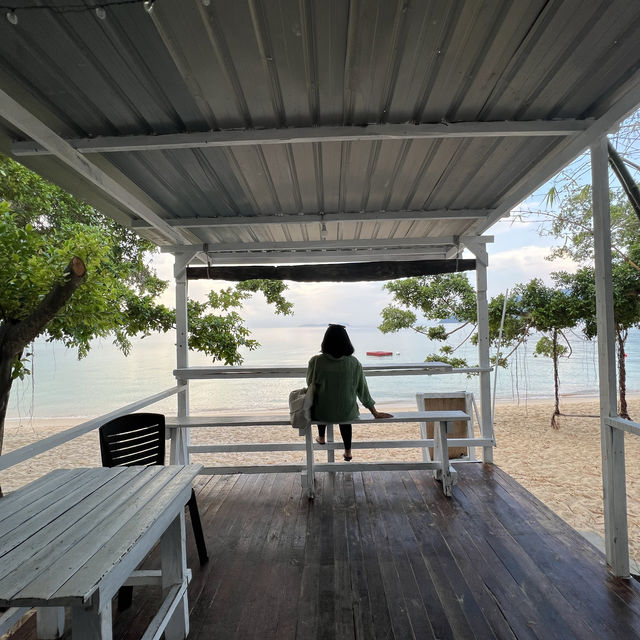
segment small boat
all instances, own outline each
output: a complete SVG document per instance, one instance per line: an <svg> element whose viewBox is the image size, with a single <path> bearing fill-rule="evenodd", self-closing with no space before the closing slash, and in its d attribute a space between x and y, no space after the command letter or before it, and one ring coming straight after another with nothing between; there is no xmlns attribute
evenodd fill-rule
<svg viewBox="0 0 640 640"><path fill-rule="evenodd" d="M394 352L388 351L368 351L367 350L366 355L371 356L392 356Z"/></svg>

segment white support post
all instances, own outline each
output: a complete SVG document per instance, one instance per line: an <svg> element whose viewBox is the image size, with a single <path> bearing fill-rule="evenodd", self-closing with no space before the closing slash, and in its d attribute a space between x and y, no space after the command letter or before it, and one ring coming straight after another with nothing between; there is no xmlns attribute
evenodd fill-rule
<svg viewBox="0 0 640 640"><path fill-rule="evenodd" d="M334 424L326 424L326 443L334 443ZM327 462L335 462L335 454L333 448L327 448Z"/></svg>
<svg viewBox="0 0 640 640"><path fill-rule="evenodd" d="M85 640L112 640L112 605L111 601L103 603L102 609L98 610L96 604L97 598L94 598L88 607L80 605L71 607L71 627L73 636Z"/></svg>
<svg viewBox="0 0 640 640"><path fill-rule="evenodd" d="M478 344L479 365L481 369L480 376L480 384L481 432L483 438L494 440L493 421L491 402L491 379L489 345L489 323L487 293L487 278L488 254L484 244L474 242L469 240L465 240L465 246L475 255L476 261ZM488 463L493 463L493 446L483 446L483 462Z"/></svg>
<svg viewBox="0 0 640 640"><path fill-rule="evenodd" d="M163 597L167 598L174 587L186 585L187 577L185 517L183 509L161 537L161 556ZM186 590L168 622L164 634L166 640L183 640L189 634L189 621L188 596Z"/></svg>
<svg viewBox="0 0 640 640"><path fill-rule="evenodd" d="M188 285L186 273L186 267L193 256L192 253L175 254L174 274L176 291L176 363L178 369L188 367L188 317L187 313ZM188 447L190 438L189 428L171 429L170 463L175 464L189 464L189 459ZM183 418L189 415L189 380L177 378L177 384L186 387L185 391L177 394L177 418Z"/></svg>
<svg viewBox="0 0 640 640"><path fill-rule="evenodd" d="M301 478L302 486L306 493L309 499L313 499L315 495L314 468L314 457L313 444L314 440L313 435L313 424L306 429L304 429L306 458L306 468L302 471Z"/></svg>
<svg viewBox="0 0 640 640"><path fill-rule="evenodd" d="M605 525L605 540L607 561L614 576L629 578L629 561L624 443L624 432L607 424L608 418L617 416L617 390L611 254L611 240L607 140L605 136L591 148L596 300L600 403L603 490Z"/></svg>

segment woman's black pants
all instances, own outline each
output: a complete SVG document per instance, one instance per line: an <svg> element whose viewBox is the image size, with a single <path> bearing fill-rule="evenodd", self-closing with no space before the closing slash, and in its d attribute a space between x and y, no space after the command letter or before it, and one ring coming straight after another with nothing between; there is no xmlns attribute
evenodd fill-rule
<svg viewBox="0 0 640 640"><path fill-rule="evenodd" d="M352 424L340 424L339 426L342 439L344 444L345 450L350 450L352 442ZM322 424L318 424L319 437L325 439L326 425Z"/></svg>

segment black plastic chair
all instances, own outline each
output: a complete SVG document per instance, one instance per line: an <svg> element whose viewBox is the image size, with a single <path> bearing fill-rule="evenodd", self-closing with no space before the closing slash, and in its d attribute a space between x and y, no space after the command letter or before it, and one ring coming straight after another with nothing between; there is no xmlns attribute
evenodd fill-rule
<svg viewBox="0 0 640 640"><path fill-rule="evenodd" d="M106 467L141 465L165 465L165 415L154 413L133 413L113 419L99 428L99 435L102 463ZM195 493L194 489L187 504L189 511L199 558L201 564L207 563L208 557ZM121 611L131 605L132 587L121 587L118 599L118 607Z"/></svg>

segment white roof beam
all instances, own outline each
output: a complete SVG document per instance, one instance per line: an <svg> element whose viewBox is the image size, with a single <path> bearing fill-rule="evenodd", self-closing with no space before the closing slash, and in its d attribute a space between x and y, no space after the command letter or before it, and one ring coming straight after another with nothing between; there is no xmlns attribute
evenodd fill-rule
<svg viewBox="0 0 640 640"><path fill-rule="evenodd" d="M390 239L366 239L303 241L270 242L234 243L213 243L192 245L190 246L209 255L214 255L220 253L237 252L241 253L271 251L315 251L345 249L378 249L437 247L444 247L446 251L453 245L464 244L466 238L481 243L493 243L493 236L441 236L439 237L425 237ZM162 246L161 252L174 253L179 251L184 247L178 246Z"/></svg>
<svg viewBox="0 0 640 640"><path fill-rule="evenodd" d="M232 265L291 264L327 263L334 262L395 261L425 259L445 259L445 253L442 248L422 248L408 249L375 249L365 250L361 249L351 250L319 251L275 252L226 253L211 255L211 262L213 266Z"/></svg>
<svg viewBox="0 0 640 640"><path fill-rule="evenodd" d="M0 115L36 142L83 178L94 185L133 214L143 219L169 240L181 244L187 244L190 240L179 231L173 228L159 215L105 172L86 158L4 91L0 89Z"/></svg>
<svg viewBox="0 0 640 640"><path fill-rule="evenodd" d="M589 121L569 119L568 120L531 121L465 122L429 124L374 124L363 126L331 126L252 130L232 130L173 134L102 137L64 140L80 153L99 153L196 148L294 144L326 142L452 138L487 137L570 136L578 134L589 127ZM13 142L12 152L15 156L48 154L52 152L43 143L35 138L33 140Z"/></svg>
<svg viewBox="0 0 640 640"><path fill-rule="evenodd" d="M438 210L398 211L320 213L282 214L205 217L167 220L168 224L177 228L189 228L251 226L293 224L301 224L339 222L379 222L404 220L409 221L419 221L448 219L457 220L471 220L484 218L491 214L493 210L489 209L476 209L454 210L442 209ZM150 227L149 223L142 221L134 221L131 226L135 229L144 229Z"/></svg>

